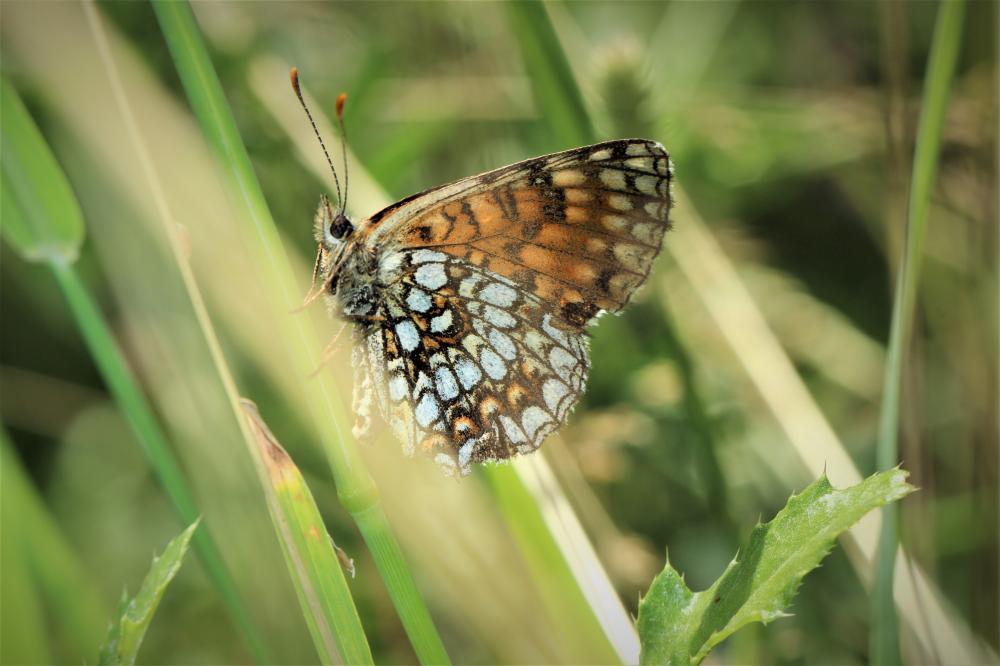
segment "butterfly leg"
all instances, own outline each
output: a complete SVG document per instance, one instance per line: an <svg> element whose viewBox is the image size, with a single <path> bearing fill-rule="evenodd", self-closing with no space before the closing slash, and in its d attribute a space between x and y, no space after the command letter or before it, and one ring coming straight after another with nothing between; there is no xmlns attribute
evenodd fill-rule
<svg viewBox="0 0 1000 666"><path fill-rule="evenodd" d="M308 376L309 379L314 378L326 365L334 356L338 349L337 344L341 335L347 326L347 323L345 322L324 349L323 356L319 364Z"/></svg>

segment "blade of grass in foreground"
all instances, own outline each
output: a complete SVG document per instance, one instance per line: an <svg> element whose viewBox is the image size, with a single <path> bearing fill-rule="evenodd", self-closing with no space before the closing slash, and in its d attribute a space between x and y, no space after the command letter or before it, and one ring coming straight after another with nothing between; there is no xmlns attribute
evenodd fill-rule
<svg viewBox="0 0 1000 666"><path fill-rule="evenodd" d="M19 550L11 559L3 558L4 603L21 599L19 593L6 589L8 585L33 586L42 597L47 615L56 629L46 629L42 645L60 645L64 650L56 654L62 658L36 660L9 654L4 645L2 663L53 663L58 660L92 662L104 633L107 613L98 590L67 541L33 485L8 439L5 431L0 427L0 506L4 548L15 547ZM21 646L31 638L31 609L6 608L0 615L1 633L6 641L14 639ZM25 573L17 576L7 570L7 565L19 560L25 560ZM36 594L33 590L26 593L29 600Z"/></svg>
<svg viewBox="0 0 1000 666"><path fill-rule="evenodd" d="M84 238L83 216L70 186L45 141L14 89L4 79L2 85L2 173L0 193L4 223L0 229L5 240L26 259L45 262L52 271L79 326L89 350L103 378L136 435L146 457L182 521L187 525L198 519L199 513L193 494L164 434L99 309L76 272L74 263ZM270 662L266 650L207 526L195 538L194 543L201 562L257 661Z"/></svg>
<svg viewBox="0 0 1000 666"><path fill-rule="evenodd" d="M145 177L171 245L176 263L227 396L236 413L241 432L250 450L287 565L318 653L323 663L372 663L371 653L349 590L327 540L320 538L326 531L309 491L297 469L274 439L252 403L240 398L200 290L184 252L160 181L141 135L99 15L91 0L83 5L131 141L143 167Z"/></svg>
<svg viewBox="0 0 1000 666"><path fill-rule="evenodd" d="M301 294L291 271L278 233L188 2L156 1L154 9L192 108L218 157L251 231L248 238L271 290L267 297L281 327L292 365L305 377L317 366L320 344L308 321L288 314L299 305ZM331 379L321 372L316 390L303 391L300 397L308 406L331 466L340 500L359 527L416 653L422 663L449 663L449 658L381 507L374 484L351 439L344 432L340 424L348 422L348 417Z"/></svg>
<svg viewBox="0 0 1000 666"><path fill-rule="evenodd" d="M482 468L482 472L488 481L495 501L528 564L545 605L556 621L561 641L570 641L577 650L575 659L584 659L597 663L612 662L620 658L592 610L582 589L577 585L574 573L561 552L559 542L547 528L543 507L519 476L515 465L495 465Z"/></svg>
<svg viewBox="0 0 1000 666"><path fill-rule="evenodd" d="M279 530L281 543L304 615L323 663L373 664L372 655L338 558L314 500L299 470L267 426L254 403L244 399L241 403L247 420L256 438L263 463L269 475L270 484L266 489L268 504Z"/></svg>
<svg viewBox="0 0 1000 666"><path fill-rule="evenodd" d="M51 635L45 621L45 610L34 578L31 563L36 554L30 542L36 527L20 509L23 504L31 505L36 498L32 496L30 484L8 442L4 431L0 429L0 495L0 575L3 582L0 604L0 663L9 664L37 664L54 663ZM77 658L91 656L90 646L78 646Z"/></svg>
<svg viewBox="0 0 1000 666"><path fill-rule="evenodd" d="M887 356L876 456L878 471L890 469L898 464L898 437L904 356L912 327L923 247L931 196L933 191L949 94L960 47L965 0L944 0L939 6L930 52L917 137L907 212L905 246L897 280ZM901 664L898 620L895 607L893 583L898 537L898 508L889 504L882 510L883 518L878 546L872 601L872 621L869 661L879 664Z"/></svg>

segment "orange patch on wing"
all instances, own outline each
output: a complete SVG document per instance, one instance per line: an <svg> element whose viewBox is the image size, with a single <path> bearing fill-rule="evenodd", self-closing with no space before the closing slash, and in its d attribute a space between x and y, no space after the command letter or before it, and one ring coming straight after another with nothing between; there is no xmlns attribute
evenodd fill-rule
<svg viewBox="0 0 1000 666"><path fill-rule="evenodd" d="M555 247L566 248L571 247L574 241L574 235L571 229L561 225L553 224L543 224L537 235L530 241L532 242L551 247Z"/></svg>
<svg viewBox="0 0 1000 666"><path fill-rule="evenodd" d="M455 419L452 425L453 432L456 439L469 436L474 436L477 431L478 433L479 428L474 420L467 416L460 416Z"/></svg>
<svg viewBox="0 0 1000 666"><path fill-rule="evenodd" d="M526 398L528 394L524 387L516 383L512 383L507 389L506 395L508 403L512 408L517 408L520 403Z"/></svg>
<svg viewBox="0 0 1000 666"><path fill-rule="evenodd" d="M425 452L431 452L436 449L447 450L448 440L443 435L436 433L424 437L420 444L420 448Z"/></svg>
<svg viewBox="0 0 1000 666"><path fill-rule="evenodd" d="M501 410L502 407L499 401L493 395L487 395L480 401L479 408L482 421L487 423L489 416Z"/></svg>

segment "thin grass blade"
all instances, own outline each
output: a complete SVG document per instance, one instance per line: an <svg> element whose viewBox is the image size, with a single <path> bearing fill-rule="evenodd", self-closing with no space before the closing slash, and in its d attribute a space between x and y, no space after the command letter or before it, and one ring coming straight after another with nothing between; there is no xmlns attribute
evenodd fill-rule
<svg viewBox="0 0 1000 666"><path fill-rule="evenodd" d="M4 638L0 643L0 664L39 664L54 663L50 631L45 620L45 608L31 568L33 531L37 526L31 524L31 517L20 510L22 505L31 506L32 500L30 485L6 439L6 433L0 429L0 441L2 460L0 467L0 561L0 575L4 584L0 588L0 634ZM77 654L90 656L90 646L86 646ZM100 640L98 633L94 645Z"/></svg>
<svg viewBox="0 0 1000 666"><path fill-rule="evenodd" d="M105 628L103 623L107 613L99 592L55 523L13 449L4 430L0 428L0 504L3 514L0 524L5 553L11 553L11 559L3 558L3 596L5 600L22 598L15 591L6 589L8 585L33 586L43 602L46 614L54 621L55 628L45 629L43 644L57 644L64 649L63 659L93 661ZM19 646L29 642L33 632L30 619L34 615L27 607L19 610L0 614L5 640L16 639ZM25 568L23 576L7 572L7 567L23 560ZM4 659L2 663L23 663L33 661L25 658ZM36 596L33 590L24 597L29 600ZM7 621L17 622L18 629ZM53 634L59 637L59 641L53 641ZM23 524L31 529L18 529ZM15 554L7 548L17 548Z"/></svg>
<svg viewBox="0 0 1000 666"><path fill-rule="evenodd" d="M905 245L896 286L888 349L875 464L879 470L889 469L898 464L898 439L904 358L913 323L920 267L930 204L940 154L941 140L951 85L960 46L965 4L964 0L944 0L939 6L929 59L916 143L907 212ZM872 627L870 639L870 661L879 664L899 664L902 660L899 641L899 625L893 588L896 554L899 542L897 508L891 505L883 508L872 597Z"/></svg>
<svg viewBox="0 0 1000 666"><path fill-rule="evenodd" d="M245 399L241 401L246 418L255 437L271 485L266 490L268 502L302 609L322 663L373 664L371 652L332 540L327 532L312 495L299 470L264 422L255 404Z"/></svg>
<svg viewBox="0 0 1000 666"><path fill-rule="evenodd" d="M2 157L3 190L2 205L4 236L13 247L28 260L69 263L75 260L84 237L84 227L82 213L66 178L15 89L3 78L0 82L0 111L4 120L0 125L0 153Z"/></svg>
<svg viewBox="0 0 1000 666"><path fill-rule="evenodd" d="M561 46L548 16L546 7L543 3L523 0L516 0L506 5L512 32L516 35L525 68L529 76L536 103L539 107L548 130L545 149L553 151L594 143L595 131L566 55Z"/></svg>
<svg viewBox="0 0 1000 666"><path fill-rule="evenodd" d="M319 340L306 320L288 315L300 304L301 292L292 272L278 232L256 177L189 4L182 2L154 2L154 9L191 105L221 163L252 234L248 234L255 253L273 291L267 295L274 311L278 313L292 363L306 377L318 364ZM303 391L302 398L308 406L333 472L340 501L355 520L367 543L411 642L422 663L450 663L447 653L381 508L373 482L343 424L349 422L343 403L330 378L320 375L317 390Z"/></svg>
<svg viewBox="0 0 1000 666"><path fill-rule="evenodd" d="M187 524L197 520L200 514L192 491L165 435L103 316L73 265L84 236L83 218L78 204L63 173L13 88L3 83L4 155L0 186L0 197L3 201L4 223L0 229L3 238L25 258L48 263L64 295L104 381L129 422L152 468L182 521ZM258 662L270 662L259 632L255 627L207 526L195 536L195 546L201 562ZM65 215L67 219L56 221L49 219L48 215ZM11 126L18 128L17 136L7 134ZM39 203L51 199L60 204Z"/></svg>

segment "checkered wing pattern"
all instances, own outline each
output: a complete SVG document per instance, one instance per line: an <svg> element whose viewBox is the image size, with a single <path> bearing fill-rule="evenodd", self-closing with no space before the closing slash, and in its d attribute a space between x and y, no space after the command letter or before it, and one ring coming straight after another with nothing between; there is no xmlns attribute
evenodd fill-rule
<svg viewBox="0 0 1000 666"><path fill-rule="evenodd" d="M585 335L557 327L550 309L534 295L512 281L439 251L420 250L405 252L399 281L387 291L385 301L386 324L371 328L363 334L364 364L382 410L407 452L419 451L433 455L441 464L467 473L470 463L502 459L533 450L563 421L583 390L588 367Z"/></svg>
<svg viewBox="0 0 1000 666"><path fill-rule="evenodd" d="M523 162L410 197L369 218L359 229L366 245L378 253L384 283L379 323L359 332L358 383L370 383L382 411L408 451L425 451L452 469L467 473L470 463L502 459L533 450L562 423L583 392L589 365L585 329L602 312L618 312L648 275L668 225L672 169L668 155L659 143L643 140L625 140L595 145Z"/></svg>

